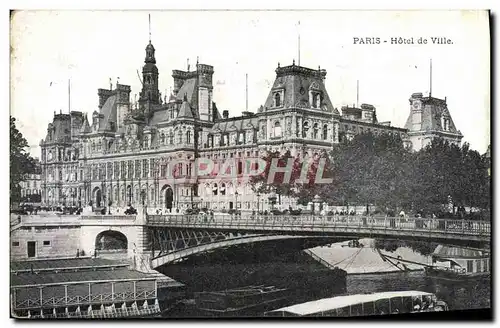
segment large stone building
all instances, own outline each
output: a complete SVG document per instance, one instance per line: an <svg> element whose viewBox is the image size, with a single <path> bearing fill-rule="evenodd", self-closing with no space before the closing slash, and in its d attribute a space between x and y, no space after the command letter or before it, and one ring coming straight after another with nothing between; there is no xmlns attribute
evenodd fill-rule
<svg viewBox="0 0 500 328"><path fill-rule="evenodd" d="M220 111L214 101L212 77L215 71L212 66L197 63L195 71L173 70L174 81L173 92L162 99L158 86L159 73L156 64L155 49L149 41L142 73L142 89L138 103L130 103L130 86L119 84L112 90L98 89L99 104L89 123L86 114L76 111L66 114L54 114L53 122L48 125L46 138L40 144L42 151L42 202L48 205L63 204L106 206L123 208L128 205L146 204L148 208L168 210L198 206L216 209L232 209L251 210L268 208L268 198L252 192L248 179L242 176L242 159L259 156L270 150L289 151L296 157L310 157L323 150L331 149L333 144L362 132L399 134L419 149L425 142L419 139L435 136L453 136L453 140L460 142L461 135L456 132L444 102L434 98L425 98L415 93L410 100L412 107L409 122L405 129L390 126L388 122L378 123L374 106L363 104L361 108L343 107L340 112L333 107L324 83L327 74L325 69L312 69L296 65L277 67L275 81L264 104L255 112L244 112L238 117L229 117L227 110ZM201 176L194 174L192 162L196 158L205 158L215 162L214 172L218 172L225 161L236 160L237 174L230 178L215 175ZM282 206L293 205L293 200L284 198ZM435 119L435 115L443 115L445 124L442 120ZM430 126L426 118L432 116ZM432 109L436 102L439 110Z"/></svg>
<svg viewBox="0 0 500 328"><path fill-rule="evenodd" d="M31 202L36 203L40 202L42 193L41 180L41 169L40 162L35 158L35 167L32 173L27 174L24 176L24 180L20 182L21 196L21 202Z"/></svg>

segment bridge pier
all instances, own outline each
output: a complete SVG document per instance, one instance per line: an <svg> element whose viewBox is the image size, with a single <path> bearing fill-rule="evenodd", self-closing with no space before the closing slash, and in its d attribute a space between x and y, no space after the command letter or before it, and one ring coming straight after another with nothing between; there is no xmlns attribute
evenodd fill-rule
<svg viewBox="0 0 500 328"><path fill-rule="evenodd" d="M148 273L153 271L151 264L151 256L150 251L151 243L151 239L149 235L146 223L147 223L147 206L142 206L137 209L138 213L136 217L136 238L133 249L129 249L129 255L132 259L132 264L134 269L139 271Z"/></svg>

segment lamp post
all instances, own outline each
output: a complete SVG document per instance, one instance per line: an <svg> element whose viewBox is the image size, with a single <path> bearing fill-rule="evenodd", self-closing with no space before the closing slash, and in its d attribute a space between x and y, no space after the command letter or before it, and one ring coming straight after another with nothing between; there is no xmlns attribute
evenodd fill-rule
<svg viewBox="0 0 500 328"><path fill-rule="evenodd" d="M260 198L261 196L258 192L256 196L257 196L258 203L257 204L257 214L259 214L260 210Z"/></svg>

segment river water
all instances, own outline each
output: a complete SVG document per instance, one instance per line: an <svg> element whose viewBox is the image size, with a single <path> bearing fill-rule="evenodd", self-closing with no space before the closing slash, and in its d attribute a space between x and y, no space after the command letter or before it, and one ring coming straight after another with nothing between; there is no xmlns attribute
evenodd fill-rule
<svg viewBox="0 0 500 328"><path fill-rule="evenodd" d="M403 291L414 290L434 293L441 300L445 301L451 310L491 308L491 281L486 279L457 282L453 281L437 280L433 278L426 277L423 271L401 271L390 264L383 261L373 248L358 249L346 247L337 244L330 247L320 247L312 249L314 253L333 265L337 266L348 273L346 280L346 294L352 294L391 291ZM430 259L412 251L407 248L401 248L392 253L384 252L388 255L401 256L405 259L422 263L429 263ZM165 315L167 317L177 317L206 316L201 312L197 311L192 301L187 306ZM416 265L408 265L408 268L413 270L423 268ZM322 297L330 297L335 295L326 295Z"/></svg>

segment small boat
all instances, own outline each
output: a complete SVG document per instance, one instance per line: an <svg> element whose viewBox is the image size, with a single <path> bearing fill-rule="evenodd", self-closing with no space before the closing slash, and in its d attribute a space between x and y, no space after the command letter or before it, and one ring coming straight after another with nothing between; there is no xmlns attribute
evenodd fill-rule
<svg viewBox="0 0 500 328"><path fill-rule="evenodd" d="M433 253L432 258L435 265L430 267L426 267L425 270L426 276L431 278L455 281L471 280L486 279L490 279L490 253L484 251L461 248L439 245Z"/></svg>
<svg viewBox="0 0 500 328"><path fill-rule="evenodd" d="M281 308L264 313L264 317L300 317L307 316L314 317L323 316L334 317L367 316L406 313L429 312L449 311L446 303L438 300L434 294L420 291L397 291L393 292L385 292L365 294L348 295L322 299Z"/></svg>
<svg viewBox="0 0 500 328"><path fill-rule="evenodd" d="M274 308L277 306L283 306L282 302L288 298L290 294L290 290L283 288L277 288L273 286L248 286L242 288L213 292L205 292L195 293L195 299L197 308L203 312L207 312L215 316L233 316L243 314L263 312L266 310Z"/></svg>

